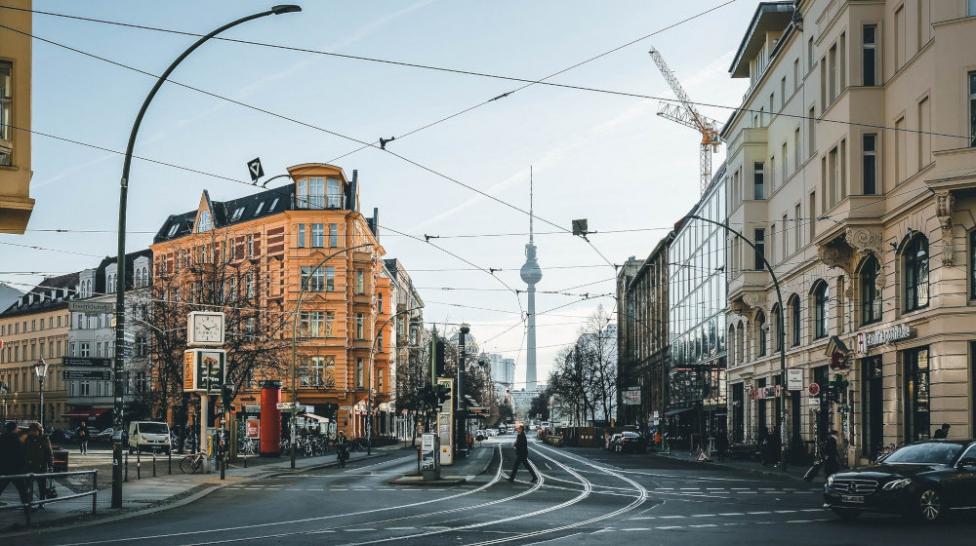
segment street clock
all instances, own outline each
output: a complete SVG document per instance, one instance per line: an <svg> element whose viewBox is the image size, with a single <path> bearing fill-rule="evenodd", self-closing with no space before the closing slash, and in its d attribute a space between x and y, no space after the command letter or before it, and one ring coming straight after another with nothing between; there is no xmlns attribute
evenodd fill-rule
<svg viewBox="0 0 976 546"><path fill-rule="evenodd" d="M188 314L188 322L187 343L191 346L222 346L224 343L224 314L219 312L205 312L195 311Z"/></svg>

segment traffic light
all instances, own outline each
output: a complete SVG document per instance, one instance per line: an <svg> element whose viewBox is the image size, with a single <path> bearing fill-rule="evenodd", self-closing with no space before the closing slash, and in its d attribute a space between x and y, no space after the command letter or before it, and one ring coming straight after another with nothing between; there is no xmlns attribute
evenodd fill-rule
<svg viewBox="0 0 976 546"><path fill-rule="evenodd" d="M234 393L235 389L233 385L224 385L221 390L221 394L222 404L224 408L229 408L234 398Z"/></svg>
<svg viewBox="0 0 976 546"><path fill-rule="evenodd" d="M435 377L440 377L445 375L445 342L441 339L437 339L435 342Z"/></svg>

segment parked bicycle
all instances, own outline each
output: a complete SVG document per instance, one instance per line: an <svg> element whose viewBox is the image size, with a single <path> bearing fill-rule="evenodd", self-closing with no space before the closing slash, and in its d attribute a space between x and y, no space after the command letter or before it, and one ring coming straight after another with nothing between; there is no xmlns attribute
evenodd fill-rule
<svg viewBox="0 0 976 546"><path fill-rule="evenodd" d="M187 474L193 474L201 471L203 467L206 456L206 454L202 452L199 453L189 454L180 461L179 467L182 473Z"/></svg>

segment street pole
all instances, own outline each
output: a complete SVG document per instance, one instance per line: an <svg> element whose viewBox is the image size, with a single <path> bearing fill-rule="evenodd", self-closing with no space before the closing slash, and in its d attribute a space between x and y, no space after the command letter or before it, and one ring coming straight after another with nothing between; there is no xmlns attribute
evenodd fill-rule
<svg viewBox="0 0 976 546"><path fill-rule="evenodd" d="M296 469L296 449L295 445L296 431L295 419L297 412L298 397L297 374L297 353L298 323L300 319L300 308L309 283L300 279L300 290L292 320L293 325L291 349L291 371L292 407L290 423L290 465L291 469ZM373 246L371 242L345 248L324 257L309 273L308 280L331 259L344 253L361 248Z"/></svg>
<svg viewBox="0 0 976 546"><path fill-rule="evenodd" d="M44 429L45 418L44 405L45 404L44 397L44 377L39 377L39 383L40 411L40 422L42 430Z"/></svg>
<svg viewBox="0 0 976 546"><path fill-rule="evenodd" d="M156 81L140 107L131 130L126 149L120 182L119 205L117 236L117 279L115 314L116 318L113 376L113 457L112 508L122 508L122 481L123 477L122 444L123 410L124 338L124 328L125 320L124 299L126 283L126 272L125 255L127 194L131 163L137 134L149 105L162 85L180 63L201 45L223 31L243 23L262 17L302 11L298 5L279 5L269 10L241 18L226 24L201 37L175 59Z"/></svg>
<svg viewBox="0 0 976 546"><path fill-rule="evenodd" d="M780 377L781 393L787 393L785 345L785 311L779 281L771 265L763 253L761 257L765 268L769 272L775 288L779 309L777 324L778 336L777 344L780 354ZM787 467L786 456L788 449L788 436L786 432L786 398L781 395L780 411L777 415L781 443L780 464L781 470L785 471ZM689 215L688 218L695 219L721 227L738 237L751 247L756 250L754 243L726 224L695 215Z"/></svg>
<svg viewBox="0 0 976 546"><path fill-rule="evenodd" d="M456 428L455 453L459 455L461 442L466 442L465 427L465 417L463 411L463 391L465 364L465 339L470 330L469 324L465 323L460 326L459 337L458 359L457 370L457 392L455 393L456 403L456 419L457 423Z"/></svg>

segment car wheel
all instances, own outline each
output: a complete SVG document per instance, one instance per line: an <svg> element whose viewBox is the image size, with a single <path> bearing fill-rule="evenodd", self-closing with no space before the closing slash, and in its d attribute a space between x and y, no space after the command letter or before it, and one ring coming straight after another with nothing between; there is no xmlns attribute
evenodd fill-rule
<svg viewBox="0 0 976 546"><path fill-rule="evenodd" d="M833 512L843 521L852 521L856 519L860 516L861 512L857 510L846 509L838 508L832 508Z"/></svg>
<svg viewBox="0 0 976 546"><path fill-rule="evenodd" d="M937 491L933 489L926 489L919 494L916 506L916 511L914 515L920 520L924 522L934 522L941 517L945 509L941 497Z"/></svg>

